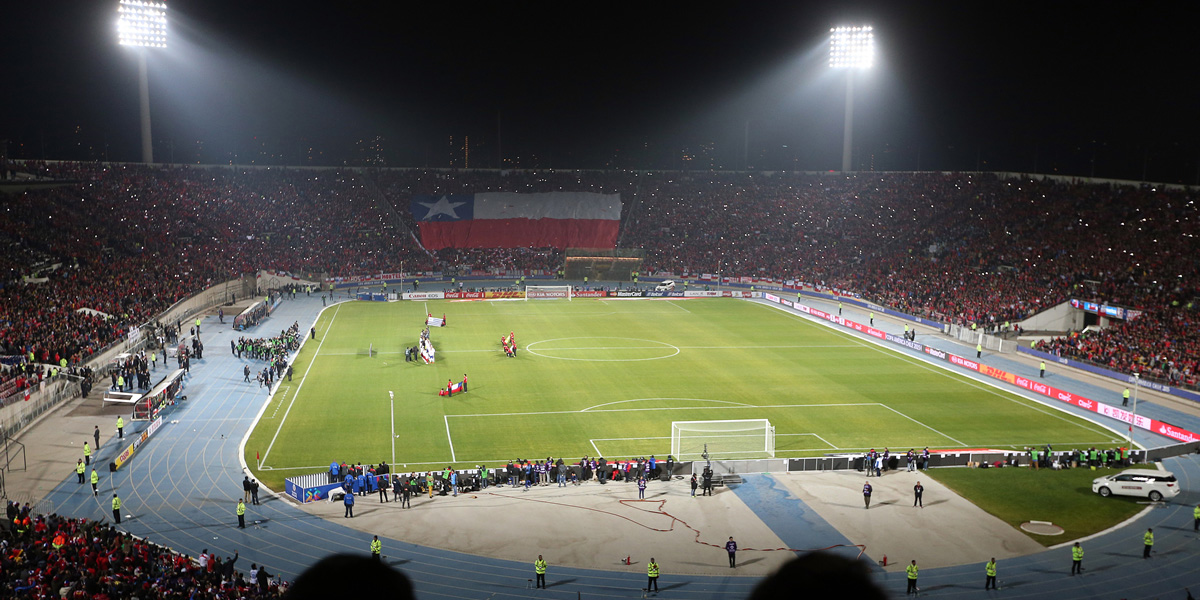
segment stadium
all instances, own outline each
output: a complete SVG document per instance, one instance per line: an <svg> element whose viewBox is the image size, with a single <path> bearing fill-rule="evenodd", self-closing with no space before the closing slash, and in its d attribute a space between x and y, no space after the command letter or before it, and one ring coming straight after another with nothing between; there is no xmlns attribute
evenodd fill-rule
<svg viewBox="0 0 1200 600"><path fill-rule="evenodd" d="M1175 597L1198 580L1194 523L1200 523L1200 337L1195 326L1200 216L1190 170L1139 178L1073 173L1065 161L1048 170L906 166L876 170L873 158L853 157L851 73L872 66L872 27L830 27L815 62L837 74L837 144L843 167L791 157L778 168L751 167L749 138L727 166L550 168L522 159L519 135L491 166L470 167L465 141L446 165L302 161L165 161L142 103L141 160L35 154L24 144L7 144L0 158L4 276L0 325L0 489L9 507L0 536L0 597L305 598L363 583L363 593L424 598L560 597L737 599L806 591L818 595L974 597L989 574L987 595L1020 598ZM138 46L142 69L166 48L166 3L123 0L104 9L122 17L121 43ZM359 559L317 584L306 577L340 554ZM1132 469L1163 484L1098 482ZM161 63L149 75L171 77Z"/></svg>

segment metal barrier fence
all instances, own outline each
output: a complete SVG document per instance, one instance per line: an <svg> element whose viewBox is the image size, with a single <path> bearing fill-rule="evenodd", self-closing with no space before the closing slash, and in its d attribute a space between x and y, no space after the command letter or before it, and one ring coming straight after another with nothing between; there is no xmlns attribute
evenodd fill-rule
<svg viewBox="0 0 1200 600"><path fill-rule="evenodd" d="M13 437L22 429L42 414L54 408L64 400L74 398L80 395L80 381L72 381L61 375L58 379L48 382L48 386L31 397L30 401L21 405L18 410L12 412L0 422L0 436L7 437Z"/></svg>
<svg viewBox="0 0 1200 600"><path fill-rule="evenodd" d="M980 330L972 330L968 327L953 325L946 325L945 332L950 336L973 345L980 344L984 349L996 351L1002 353L1012 353L1017 351L1017 342L1006 340L996 336L988 334Z"/></svg>
<svg viewBox="0 0 1200 600"><path fill-rule="evenodd" d="M1200 453L1200 442L1191 442L1156 448L1147 451L1147 461L1160 461L1165 458L1169 458L1194 453Z"/></svg>

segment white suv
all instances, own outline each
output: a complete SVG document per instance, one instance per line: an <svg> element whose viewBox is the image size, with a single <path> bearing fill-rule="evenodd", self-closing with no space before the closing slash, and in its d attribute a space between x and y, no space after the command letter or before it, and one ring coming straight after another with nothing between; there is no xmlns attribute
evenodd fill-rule
<svg viewBox="0 0 1200 600"><path fill-rule="evenodd" d="M1144 497L1156 502L1178 495L1181 490L1176 478L1172 473L1165 471L1145 469L1130 469L1117 474L1097 478L1093 481L1092 490L1105 498L1113 494L1129 496Z"/></svg>
<svg viewBox="0 0 1200 600"><path fill-rule="evenodd" d="M659 284L655 287L655 291L673 291L675 288L675 282L672 280L664 280Z"/></svg>

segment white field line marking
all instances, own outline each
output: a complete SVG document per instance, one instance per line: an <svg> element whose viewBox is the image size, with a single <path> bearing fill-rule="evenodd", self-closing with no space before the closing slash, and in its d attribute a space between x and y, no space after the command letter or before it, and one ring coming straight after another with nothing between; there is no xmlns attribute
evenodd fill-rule
<svg viewBox="0 0 1200 600"><path fill-rule="evenodd" d="M642 402L664 400L684 400L693 401L710 402L748 407L753 406L751 405L737 402L716 400L691 398L679 398L662 397L658 398L653 398L635 399L618 401L605 403L582 409L578 412L587 412L593 409L618 404L633 402Z"/></svg>
<svg viewBox="0 0 1200 600"><path fill-rule="evenodd" d="M593 441L616 441L639 440L650 440L671 439L670 436L661 436L657 437L635 437L613 438L594 438Z"/></svg>
<svg viewBox="0 0 1200 600"><path fill-rule="evenodd" d="M589 440L597 456L603 456L603 455L599 450L595 443L596 440Z"/></svg>
<svg viewBox="0 0 1200 600"><path fill-rule="evenodd" d="M733 410L746 408L767 409L798 408L834 407L855 406L882 406L876 402L867 402L865 403L799 404L763 406L748 405L744 406L732 406L727 408ZM566 410L562 411L523 412L511 413L494 413L458 414L444 415L448 417L496 417L564 414L577 414L583 412L578 410ZM710 409L715 408L710 406L697 406L693 407L642 408L594 410L588 412L592 413L621 412L634 412L672 410L687 410Z"/></svg>
<svg viewBox="0 0 1200 600"><path fill-rule="evenodd" d="M881 403L880 406L889 410L897 414L950 440L964 447L968 445L918 420L907 415L900 411Z"/></svg>
<svg viewBox="0 0 1200 600"><path fill-rule="evenodd" d="M860 345L852 344L841 344L837 345L789 345L767 346L678 346L679 349L713 350L746 349L752 350L769 349L809 349L832 348L856 348ZM648 349L666 349L668 346L626 346L624 347L576 347L547 349L542 351L573 350L611 350ZM494 349L460 349L458 350L441 350L437 352L454 353L484 353L499 352ZM353 352L345 352L343 353L327 353L322 356L358 356ZM403 354L399 351L378 351L376 355L389 354Z"/></svg>
<svg viewBox="0 0 1200 600"><path fill-rule="evenodd" d="M451 453L451 462L457 462L455 457L455 453L451 436L450 431L448 420L449 415L444 415L444 420L448 439Z"/></svg>
<svg viewBox="0 0 1200 600"><path fill-rule="evenodd" d="M394 394L389 392L390 415L391 431L391 435L392 465L395 465L395 441L396 437L395 432L394 409Z"/></svg>
<svg viewBox="0 0 1200 600"><path fill-rule="evenodd" d="M280 397L280 399L274 410L269 418L273 419L277 414L279 409L282 405L290 389L290 386L286 386L283 393Z"/></svg>
<svg viewBox="0 0 1200 600"><path fill-rule="evenodd" d="M825 329L844 339L850 340L862 346L950 379L962 378L957 382L978 389L1029 409L1066 422L1076 427L1105 435L1125 436L1121 432L1094 421L1085 416L1076 415L1064 408L1047 403L1036 397L1027 396L1023 393L1003 388L992 382L977 378L969 373L960 372L948 366L912 358L898 350L863 340L845 331L841 331L836 324L826 324L814 318L807 318L792 312L783 306L756 302L758 305L776 309L795 320ZM1063 414L1075 417L1100 428L1092 427L1072 421ZM1033 405L1014 399L1019 398L1029 401Z"/></svg>
<svg viewBox="0 0 1200 600"><path fill-rule="evenodd" d="M677 304L673 301L669 300L667 303L679 309L688 314L692 314L691 311Z"/></svg>
<svg viewBox="0 0 1200 600"><path fill-rule="evenodd" d="M837 446L831 443L819 435L815 433L811 434L816 437L831 448L837 448ZM776 434L778 438L778 436L780 434Z"/></svg>
<svg viewBox="0 0 1200 600"><path fill-rule="evenodd" d="M308 366L286 411L279 424L278 428L260 462L260 464L265 464L268 457L278 436L288 417L296 399L299 395L302 388L312 367L315 363L317 358L320 354L320 350L324 342L330 336L326 335L319 343L317 348L312 357ZM326 327L327 334L332 327L340 308L339 304Z"/></svg>

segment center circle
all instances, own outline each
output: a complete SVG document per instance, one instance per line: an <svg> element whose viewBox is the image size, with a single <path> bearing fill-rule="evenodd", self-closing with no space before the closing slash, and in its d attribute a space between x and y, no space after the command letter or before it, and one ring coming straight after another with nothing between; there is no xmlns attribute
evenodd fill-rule
<svg viewBox="0 0 1200 600"><path fill-rule="evenodd" d="M672 357L680 353L680 348L664 342L637 338L588 336L582 337L559 338L532 342L525 347L526 351L537 356L554 359L599 362L625 362L655 360Z"/></svg>

